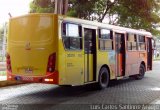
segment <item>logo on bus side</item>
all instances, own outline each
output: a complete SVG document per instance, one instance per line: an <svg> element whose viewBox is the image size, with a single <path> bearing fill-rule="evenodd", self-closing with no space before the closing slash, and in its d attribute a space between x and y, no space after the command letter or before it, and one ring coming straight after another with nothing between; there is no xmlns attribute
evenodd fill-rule
<svg viewBox="0 0 160 110"><path fill-rule="evenodd" d="M31 42L27 42L25 46L26 51L27 50L31 50L30 43Z"/></svg>

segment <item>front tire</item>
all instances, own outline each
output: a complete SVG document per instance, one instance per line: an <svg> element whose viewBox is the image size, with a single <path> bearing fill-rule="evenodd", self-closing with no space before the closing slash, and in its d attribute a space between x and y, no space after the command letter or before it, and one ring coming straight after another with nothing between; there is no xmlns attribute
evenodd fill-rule
<svg viewBox="0 0 160 110"><path fill-rule="evenodd" d="M108 86L110 78L109 77L109 73L107 69L108 68L103 67L100 71L98 79L98 89L104 89Z"/></svg>
<svg viewBox="0 0 160 110"><path fill-rule="evenodd" d="M144 78L145 73L145 69L144 65L141 64L139 69L139 73L140 74L136 75L136 79L139 80Z"/></svg>

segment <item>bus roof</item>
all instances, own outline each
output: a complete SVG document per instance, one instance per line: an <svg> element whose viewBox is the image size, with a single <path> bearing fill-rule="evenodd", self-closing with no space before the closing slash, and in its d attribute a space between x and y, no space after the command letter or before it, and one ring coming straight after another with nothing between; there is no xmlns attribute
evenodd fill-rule
<svg viewBox="0 0 160 110"><path fill-rule="evenodd" d="M141 35L145 35L147 37L152 37L152 34L151 33L144 30L138 30L129 28L123 27L112 25L105 23L101 23L99 22L86 20L75 18L63 16L59 16L59 19L66 20L64 21L69 22L73 23L73 22L78 24L95 26L99 28L106 28L112 30L122 31L126 33L131 33Z"/></svg>
<svg viewBox="0 0 160 110"><path fill-rule="evenodd" d="M149 32L143 30L142 32L142 30L138 30L129 28L123 27L112 25L105 23L101 23L99 22L86 20L77 18L69 17L60 15L59 14L59 19L64 20L68 22L80 24L84 25L88 25L93 26L99 28L106 28L112 30L118 31L122 31L126 33L132 33L140 35L144 35L148 37L152 37L152 34ZM46 16L44 15L52 16L54 15L55 16L57 15L58 16L57 14L45 13L40 13L42 14L36 13L32 13L28 14L16 17L10 18L11 19L20 18L18 17L32 16L36 16L43 15Z"/></svg>

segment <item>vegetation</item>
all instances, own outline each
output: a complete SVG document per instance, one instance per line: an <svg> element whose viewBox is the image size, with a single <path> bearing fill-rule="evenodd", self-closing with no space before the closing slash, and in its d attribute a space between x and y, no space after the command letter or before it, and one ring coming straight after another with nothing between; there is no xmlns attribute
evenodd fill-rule
<svg viewBox="0 0 160 110"><path fill-rule="evenodd" d="M6 76L6 71L0 71L0 76Z"/></svg>
<svg viewBox="0 0 160 110"><path fill-rule="evenodd" d="M114 8L112 8L112 12L111 12L113 15L117 14L117 22L116 22L118 25L132 28L139 29L144 29L148 31L152 32L152 34L156 35L160 34L158 30L157 32L155 25L160 22L160 18L158 14L160 8L157 0L119 0L119 5L114 6Z"/></svg>
<svg viewBox="0 0 160 110"><path fill-rule="evenodd" d="M154 61L160 60L160 56L159 56L155 58L154 57Z"/></svg>
<svg viewBox="0 0 160 110"><path fill-rule="evenodd" d="M0 62L1 62L3 58L2 59L1 53L3 41L3 29L4 28L0 27Z"/></svg>
<svg viewBox="0 0 160 110"><path fill-rule="evenodd" d="M0 27L0 45L2 41L2 39L3 35L2 37L3 29L4 28Z"/></svg>
<svg viewBox="0 0 160 110"><path fill-rule="evenodd" d="M103 22L107 20L109 24L111 24L128 27L138 29L144 29L151 32L155 35L160 35L160 32L156 30L156 24L159 23L160 19L159 14L160 5L159 4L160 1L158 0L114 0L114 2L111 2L111 0L69 0L69 4L68 5L69 9L67 13L68 16L71 16L89 20L95 20L101 22ZM54 11L54 3L51 2L51 0L33 0L33 1L30 5L30 12L33 13L37 12L40 13L45 13L43 12L49 13L53 13Z"/></svg>
<svg viewBox="0 0 160 110"><path fill-rule="evenodd" d="M3 61L5 61L5 56L6 55L2 54L2 50L4 54L5 52L3 51L4 41L6 36L7 38L7 32L8 34L7 30L4 28L8 27L8 23L7 23L4 25L0 26L0 62ZM6 30L6 34L5 31L5 29ZM4 37L4 35L5 35L5 36Z"/></svg>
<svg viewBox="0 0 160 110"><path fill-rule="evenodd" d="M30 12L33 13L53 13L54 11L54 3L51 2L51 0L32 0L34 1L30 3Z"/></svg>

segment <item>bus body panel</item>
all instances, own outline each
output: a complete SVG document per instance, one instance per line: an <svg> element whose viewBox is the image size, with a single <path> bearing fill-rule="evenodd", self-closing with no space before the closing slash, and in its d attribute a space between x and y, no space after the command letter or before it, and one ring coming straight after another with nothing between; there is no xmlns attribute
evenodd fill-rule
<svg viewBox="0 0 160 110"><path fill-rule="evenodd" d="M61 31L61 22L59 19L58 23L59 25L58 30L59 28L58 34L59 32L58 40L59 38L58 43L58 70L60 74L59 75L59 85L65 85L67 80L65 74L65 64L66 60L65 62L65 57L63 43L62 44L63 40L62 42Z"/></svg>
<svg viewBox="0 0 160 110"><path fill-rule="evenodd" d="M59 85L83 85L84 83L84 52L83 50L77 51L69 51L65 49L64 43L62 37L63 37L62 34L62 30L61 23L62 25L62 20L60 19L58 23L59 23L59 36L58 45L59 43L58 48L58 56L59 54L58 62L59 78Z"/></svg>
<svg viewBox="0 0 160 110"><path fill-rule="evenodd" d="M138 71L140 65L139 64L139 60L140 62L139 57L139 53L136 51L128 51L126 57L127 55L126 60L126 74L127 76L132 75L136 74L134 73L139 73L139 69Z"/></svg>
<svg viewBox="0 0 160 110"><path fill-rule="evenodd" d="M65 52L65 62L66 60L65 65L65 73L67 81L67 84L80 85L84 84L84 56L82 52Z"/></svg>
<svg viewBox="0 0 160 110"><path fill-rule="evenodd" d="M11 71L8 71L8 79L14 79L20 76L21 77L26 79L30 82L38 82L55 84L64 85L81 85L89 83L98 82L99 72L102 67L107 67L108 71L110 75L110 79L119 79L116 77L122 77L134 75L139 73L139 68L141 63L144 62L146 70L147 71L148 65L152 67L151 61L147 63L147 48L144 50L128 50L127 37L127 33L133 33L138 35L144 35L147 40L146 35L150 36L149 38L152 38L150 33L116 26L99 23L94 23L91 21L83 20L50 14L30 14L28 15L10 19L9 35L8 39L7 52L11 61ZM68 50L65 48L64 41L62 33L62 24L64 21L69 23L81 25L82 29L81 31L82 35L81 37L82 41L81 43L82 47L80 50ZM110 30L113 34L112 39L112 49L104 50L99 49L99 29L103 29L102 28ZM86 40L85 32L91 32L93 39L92 44L94 44L94 48L93 53L86 53ZM54 55L55 66L55 70L51 72L48 72L48 65L54 63L52 62L49 63L50 56ZM122 40L123 51L118 53L118 47L117 42L121 43ZM120 37L115 35L118 33L122 39L120 42L115 39ZM151 49L151 46L147 47ZM91 50L89 46L90 51ZM151 56L148 57L151 58Z"/></svg>
<svg viewBox="0 0 160 110"><path fill-rule="evenodd" d="M51 14L29 14L31 15L22 16L14 18L11 19L10 22L8 42L7 48L8 47L7 51L10 56L11 60L11 66L12 70L11 74L13 75L20 76L39 77L45 77L47 73L47 68L49 57L50 55L55 54L55 57L58 57L57 52L57 38L58 34L57 24L58 20L56 15ZM59 61L55 61L55 70L57 69L57 62Z"/></svg>
<svg viewBox="0 0 160 110"><path fill-rule="evenodd" d="M116 64L115 55L115 51L104 51L106 52L102 51L98 51L97 56L97 80L98 82L98 77L100 69L104 66L108 66L110 74L110 79L115 79L116 77L116 73L115 75L116 71L116 68L115 70Z"/></svg>

